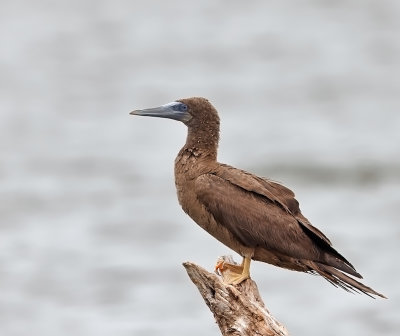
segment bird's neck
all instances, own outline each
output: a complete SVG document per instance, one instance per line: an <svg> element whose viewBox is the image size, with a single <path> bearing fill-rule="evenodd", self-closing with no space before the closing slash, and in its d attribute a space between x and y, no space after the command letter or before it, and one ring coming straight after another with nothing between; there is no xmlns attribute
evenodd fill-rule
<svg viewBox="0 0 400 336"><path fill-rule="evenodd" d="M200 159L200 158L209 160L216 161L217 157L217 153L219 138L219 128L214 126L215 127L191 128L189 127L186 141L185 145L182 149L182 151Z"/></svg>

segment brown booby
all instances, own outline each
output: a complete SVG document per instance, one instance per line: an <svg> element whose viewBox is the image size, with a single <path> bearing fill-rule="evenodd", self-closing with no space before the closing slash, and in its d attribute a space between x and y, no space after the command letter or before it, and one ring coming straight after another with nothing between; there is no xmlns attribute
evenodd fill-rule
<svg viewBox="0 0 400 336"><path fill-rule="evenodd" d="M216 269L229 269L233 275L227 282L236 285L250 277L249 269L251 259L260 261L291 270L319 274L332 284L348 291L357 291L370 295L385 296L349 276L362 278L349 261L333 248L329 239L303 216L293 192L281 184L222 163L217 162L217 150L219 139L220 121L217 111L207 99L199 97L176 100L160 107L132 111L132 115L168 118L183 122L188 128L186 143L180 151L175 161L175 181L179 202L185 212L201 227L218 240L242 256L244 260L240 266L224 262L217 264Z"/></svg>

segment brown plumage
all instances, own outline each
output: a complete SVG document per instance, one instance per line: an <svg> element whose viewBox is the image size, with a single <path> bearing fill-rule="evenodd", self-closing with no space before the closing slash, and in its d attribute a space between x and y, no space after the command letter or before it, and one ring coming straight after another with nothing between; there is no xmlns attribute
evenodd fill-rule
<svg viewBox="0 0 400 336"><path fill-rule="evenodd" d="M384 296L347 275L345 273L358 278L363 278L346 259L333 248L329 239L303 216L293 192L281 184L217 162L217 150L219 139L219 119L217 111L205 98L196 97L176 101L157 108L134 111L130 114L168 118L181 121L189 128L186 143L179 153L175 161L175 180L179 202L184 210L196 223L221 242L241 255L245 259L241 267L221 263L218 268L226 267L237 271L238 275L230 283L237 284L249 277L250 259L266 262L286 269L319 274L334 285L352 291L359 291L368 295Z"/></svg>

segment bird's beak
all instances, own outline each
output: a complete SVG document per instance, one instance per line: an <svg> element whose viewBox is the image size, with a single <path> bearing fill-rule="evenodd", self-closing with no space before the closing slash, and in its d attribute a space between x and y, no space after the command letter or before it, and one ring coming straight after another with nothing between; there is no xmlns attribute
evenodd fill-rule
<svg viewBox="0 0 400 336"><path fill-rule="evenodd" d="M147 116L154 117L168 118L184 122L185 123L191 119L191 115L189 114L185 105L179 102L171 102L173 103L166 104L159 107L145 109L137 110L130 112L131 115ZM185 109L183 107L184 105Z"/></svg>

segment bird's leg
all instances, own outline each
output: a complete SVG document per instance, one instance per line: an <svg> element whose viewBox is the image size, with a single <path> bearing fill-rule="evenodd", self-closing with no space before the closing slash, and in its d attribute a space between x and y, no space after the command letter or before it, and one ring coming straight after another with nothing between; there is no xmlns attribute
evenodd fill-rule
<svg viewBox="0 0 400 336"><path fill-rule="evenodd" d="M220 259L217 263L215 267L215 271L220 274L223 275L223 279L224 283L236 285L249 278L250 278L250 266L251 258L244 257L241 265L234 264Z"/></svg>

